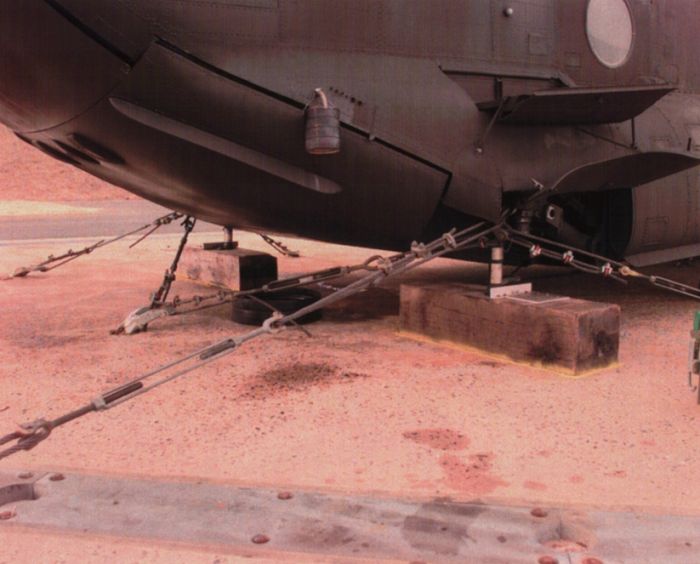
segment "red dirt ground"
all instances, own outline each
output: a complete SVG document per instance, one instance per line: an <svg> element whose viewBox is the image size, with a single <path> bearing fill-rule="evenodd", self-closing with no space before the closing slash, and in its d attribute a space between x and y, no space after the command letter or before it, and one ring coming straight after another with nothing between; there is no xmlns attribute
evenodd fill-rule
<svg viewBox="0 0 700 564"><path fill-rule="evenodd" d="M44 154L39 150L29 146L4 127L0 127L0 200L16 200L52 202L139 199L130 193L91 176L82 171L66 165Z"/></svg>
<svg viewBox="0 0 700 564"><path fill-rule="evenodd" d="M396 286L377 289L329 309L322 323L311 326L313 340L293 331L250 343L233 355L122 408L69 425L35 450L6 461L4 467L200 478L250 485L429 498L443 495L464 501L478 499L538 505L579 505L692 514L700 512L700 497L693 483L700 470L700 452L696 450L700 410L685 382L688 336L696 303L638 285L623 292L603 280L557 278L537 283L543 290L621 304L623 313L620 365L575 380L540 369L481 356L474 351L413 340L398 333ZM113 338L108 331L145 300L158 281L178 238L170 234L150 240L130 252L113 246L61 270L0 284L0 424L4 428L39 415L55 415L144 370L246 328L228 322L226 307L158 322L146 334ZM287 274L359 261L368 251L295 241L305 258L280 260L280 271ZM66 246L59 241L27 243L6 248L0 259L2 273ZM411 276L411 281L475 277L481 267L442 260ZM698 269L687 268L662 273L693 282ZM177 282L175 291L186 296L198 290L192 283ZM241 233L243 246L263 249L261 240ZM196 235L195 244L208 236Z"/></svg>

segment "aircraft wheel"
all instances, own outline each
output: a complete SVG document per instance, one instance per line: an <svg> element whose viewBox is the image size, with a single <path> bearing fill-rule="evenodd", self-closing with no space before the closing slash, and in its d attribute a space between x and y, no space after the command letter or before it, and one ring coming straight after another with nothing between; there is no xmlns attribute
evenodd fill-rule
<svg viewBox="0 0 700 564"><path fill-rule="evenodd" d="M293 313L317 301L322 297L319 292L305 288L296 288L273 293L262 293L255 296L257 300L249 296L244 296L237 298L233 301L232 314L233 321L246 325L261 326L273 313L273 308L285 315ZM322 317L322 311L319 310L306 315L298 320L297 323L304 324L319 321ZM269 308L264 304L269 304Z"/></svg>

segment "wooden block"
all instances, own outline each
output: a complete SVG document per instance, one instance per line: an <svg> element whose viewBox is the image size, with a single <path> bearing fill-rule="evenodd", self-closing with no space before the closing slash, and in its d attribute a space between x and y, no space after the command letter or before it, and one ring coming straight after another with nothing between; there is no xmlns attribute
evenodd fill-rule
<svg viewBox="0 0 700 564"><path fill-rule="evenodd" d="M191 280L208 285L237 290L255 289L267 283L277 279L277 259L269 254L251 250L238 248L231 250L205 250L201 248L188 248L183 251L179 271Z"/></svg>
<svg viewBox="0 0 700 564"><path fill-rule="evenodd" d="M550 366L575 374L611 365L617 361L619 345L620 306L554 296L535 292L529 295L490 300L483 292L465 284L435 284L431 285L401 285L400 324L402 330L441 340L472 346L487 352L506 356L514 360Z"/></svg>

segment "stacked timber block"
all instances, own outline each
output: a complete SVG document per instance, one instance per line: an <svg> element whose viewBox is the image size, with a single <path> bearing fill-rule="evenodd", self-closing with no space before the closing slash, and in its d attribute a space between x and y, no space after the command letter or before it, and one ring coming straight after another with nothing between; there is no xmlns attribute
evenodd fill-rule
<svg viewBox="0 0 700 564"><path fill-rule="evenodd" d="M277 279L278 274L277 265L277 259L269 254L247 249L238 248L227 250L214 250L192 247L187 247L183 253L180 265L179 271L191 280L207 285L230 289L236 291L254 289Z"/></svg>
<svg viewBox="0 0 700 564"><path fill-rule="evenodd" d="M534 292L491 300L483 290L466 284L447 284L417 285L405 284L401 286L400 311L401 331L428 337L432 339L470 346L488 353L505 356L513 360L548 366L572 374L609 366L617 361L619 345L620 309L617 305L598 303Z"/></svg>

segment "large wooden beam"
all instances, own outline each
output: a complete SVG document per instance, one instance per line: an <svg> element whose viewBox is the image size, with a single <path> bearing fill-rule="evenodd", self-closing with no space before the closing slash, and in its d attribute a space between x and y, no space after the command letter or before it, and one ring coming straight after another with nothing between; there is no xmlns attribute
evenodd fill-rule
<svg viewBox="0 0 700 564"><path fill-rule="evenodd" d="M179 269L187 278L204 284L238 291L258 288L267 283L277 279L277 259L269 254L251 250L238 248L231 250L207 250L200 248L187 247L184 251Z"/></svg>
<svg viewBox="0 0 700 564"><path fill-rule="evenodd" d="M489 353L506 356L513 360L554 367L569 373L578 374L588 370L609 366L617 361L619 345L620 306L536 293L499 299L489 299L484 292L463 284L406 285L401 285L400 330L440 340L472 346Z"/></svg>

